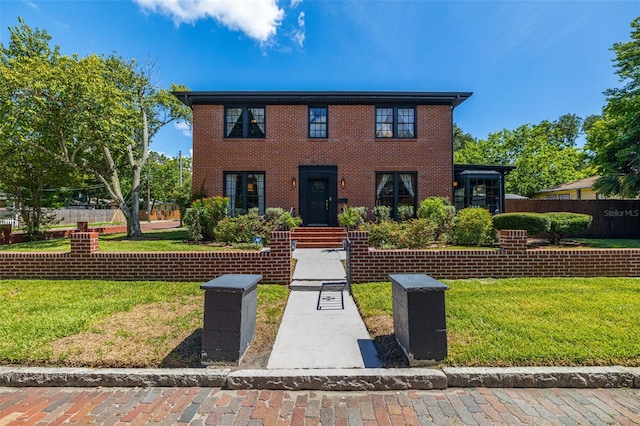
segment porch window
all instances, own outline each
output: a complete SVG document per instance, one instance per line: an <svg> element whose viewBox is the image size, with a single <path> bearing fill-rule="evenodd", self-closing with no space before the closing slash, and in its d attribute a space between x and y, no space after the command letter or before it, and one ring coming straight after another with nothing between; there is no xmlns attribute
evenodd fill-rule
<svg viewBox="0 0 640 426"><path fill-rule="evenodd" d="M225 137L230 138L265 138L265 107L225 107Z"/></svg>
<svg viewBox="0 0 640 426"><path fill-rule="evenodd" d="M327 107L309 107L309 138L327 138L328 134L327 129L328 120L327 119Z"/></svg>
<svg viewBox="0 0 640 426"><path fill-rule="evenodd" d="M415 107L378 107L376 110L376 138L415 138Z"/></svg>
<svg viewBox="0 0 640 426"><path fill-rule="evenodd" d="M398 210L400 206L410 206L415 213L417 206L417 200L416 187L417 177L415 172L376 172L376 206L387 206L391 208L393 218L398 218Z"/></svg>
<svg viewBox="0 0 640 426"><path fill-rule="evenodd" d="M265 181L265 174L258 172L225 172L224 177L225 184L224 189L224 196L229 198L229 216L235 216L248 213L252 209L257 209L258 214L263 215L265 210L265 189L264 185Z"/></svg>

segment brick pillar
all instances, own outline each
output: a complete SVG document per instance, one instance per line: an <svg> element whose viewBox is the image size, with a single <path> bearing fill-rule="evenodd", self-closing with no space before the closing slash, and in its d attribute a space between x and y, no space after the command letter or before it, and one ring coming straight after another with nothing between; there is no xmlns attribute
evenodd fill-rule
<svg viewBox="0 0 640 426"><path fill-rule="evenodd" d="M527 232L524 230L500 230L499 237L500 250L517 251L527 251Z"/></svg>
<svg viewBox="0 0 640 426"><path fill-rule="evenodd" d="M0 225L0 244L5 244L7 245L11 243L11 239L12 225L10 224L2 224L4 225Z"/></svg>
<svg viewBox="0 0 640 426"><path fill-rule="evenodd" d="M99 234L95 232L76 232L71 235L71 254L78 256L90 255L99 251L98 236Z"/></svg>
<svg viewBox="0 0 640 426"><path fill-rule="evenodd" d="M291 264L292 260L291 235L291 231L275 231L270 234L269 252L266 261L270 263L263 269L263 273L266 282L282 284L288 285L291 281Z"/></svg>
<svg viewBox="0 0 640 426"><path fill-rule="evenodd" d="M351 257L350 261L351 273L351 279L353 283L359 283L368 281L367 263L369 255L369 240L368 233L364 231L348 231L348 237L351 242Z"/></svg>

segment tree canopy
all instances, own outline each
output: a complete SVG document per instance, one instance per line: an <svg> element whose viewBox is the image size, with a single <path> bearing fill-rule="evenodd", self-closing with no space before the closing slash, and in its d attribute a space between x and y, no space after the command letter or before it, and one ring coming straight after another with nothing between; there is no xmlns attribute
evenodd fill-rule
<svg viewBox="0 0 640 426"><path fill-rule="evenodd" d="M489 134L486 140L465 138L464 146L454 152L454 161L459 164L479 164L516 166L514 170L508 174L505 180L505 188L507 192L528 196L539 190L586 177L588 172L585 168L586 155L575 144L582 130L582 119L575 114L566 114L551 122L546 120L534 125L530 124L521 125L513 131L507 129Z"/></svg>
<svg viewBox="0 0 640 426"><path fill-rule="evenodd" d="M606 195L616 195L632 198L640 195L640 16L631 22L631 41L615 43L612 48L616 55L615 62L616 73L623 87L610 89L605 92L607 102L599 119L592 123L587 132L588 147L593 153L593 162L600 177L594 185L597 190Z"/></svg>
<svg viewBox="0 0 640 426"><path fill-rule="evenodd" d="M0 135L14 141L17 146L26 151L35 149L45 154L48 161L64 165L80 174L90 174L103 184L110 197L118 204L126 218L129 237L141 237L141 233L138 215L141 173L149 155L149 143L161 127L175 120L191 121L191 111L170 93L174 90L189 90L184 87L173 85L170 90L158 88L153 82L153 66L141 67L133 60L125 60L113 54L108 56L92 54L85 57L61 55L59 47L50 48L51 36L44 30L30 28L20 18L19 25L10 29L10 43L0 47L0 94L2 101Z"/></svg>

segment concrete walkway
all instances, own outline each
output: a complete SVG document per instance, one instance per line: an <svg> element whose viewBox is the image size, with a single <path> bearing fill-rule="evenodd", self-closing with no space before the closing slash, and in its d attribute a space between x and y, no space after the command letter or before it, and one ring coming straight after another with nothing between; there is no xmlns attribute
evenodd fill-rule
<svg viewBox="0 0 640 426"><path fill-rule="evenodd" d="M371 339L352 298L346 290L342 291L323 292L322 309L317 309L320 295L320 289L323 282L337 282L346 280L346 275L341 260L345 258L345 251L333 249L297 249L294 253L297 263L293 276L292 289L267 367L271 370L284 369L324 369L379 368L381 364Z"/></svg>

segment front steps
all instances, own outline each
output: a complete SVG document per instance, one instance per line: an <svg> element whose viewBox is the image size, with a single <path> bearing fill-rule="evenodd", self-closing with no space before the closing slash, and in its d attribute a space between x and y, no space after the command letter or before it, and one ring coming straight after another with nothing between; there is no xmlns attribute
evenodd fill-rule
<svg viewBox="0 0 640 426"><path fill-rule="evenodd" d="M347 238L347 235L343 228L337 227L298 227L293 229L291 235L291 239L296 241L296 248L343 248L343 239Z"/></svg>

